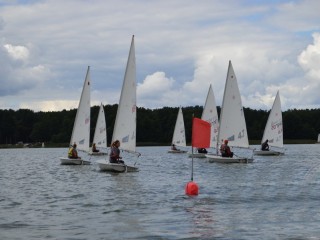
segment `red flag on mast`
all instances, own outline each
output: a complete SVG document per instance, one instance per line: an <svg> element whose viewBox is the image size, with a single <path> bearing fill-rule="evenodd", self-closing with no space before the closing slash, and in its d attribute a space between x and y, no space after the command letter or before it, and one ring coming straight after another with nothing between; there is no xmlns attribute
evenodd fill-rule
<svg viewBox="0 0 320 240"><path fill-rule="evenodd" d="M192 147L201 148L209 148L210 146L211 129L211 125L209 122L202 120L198 118L193 118L192 133Z"/></svg>

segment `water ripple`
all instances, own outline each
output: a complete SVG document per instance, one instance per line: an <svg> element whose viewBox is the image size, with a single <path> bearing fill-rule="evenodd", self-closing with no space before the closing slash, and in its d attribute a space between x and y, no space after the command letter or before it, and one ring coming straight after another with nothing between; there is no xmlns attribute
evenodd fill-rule
<svg viewBox="0 0 320 240"><path fill-rule="evenodd" d="M2 153L0 175L0 239L318 239L320 232L318 228L320 220L319 204L320 192L320 166L318 158L320 151L319 145L288 145L285 156L273 157L257 157L253 164L220 164L210 163L205 159L194 159L194 180L199 186L199 195L195 197L185 196L184 191L185 185L191 178L191 159L185 154L168 154L166 147L150 147L138 148L142 155L136 162L140 169L139 173L115 174L101 172L95 163L88 166L61 166L58 157L65 155L67 149L0 149ZM124 153L126 162L131 162L131 156Z"/></svg>

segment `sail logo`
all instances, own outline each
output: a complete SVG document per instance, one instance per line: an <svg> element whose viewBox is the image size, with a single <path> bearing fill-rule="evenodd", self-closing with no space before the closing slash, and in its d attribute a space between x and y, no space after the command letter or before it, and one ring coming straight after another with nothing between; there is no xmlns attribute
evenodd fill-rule
<svg viewBox="0 0 320 240"><path fill-rule="evenodd" d="M245 132L243 128L238 134L238 138L240 139L244 137L245 136Z"/></svg>
<svg viewBox="0 0 320 240"><path fill-rule="evenodd" d="M232 136L227 138L229 142L230 141L234 141L235 137L233 134Z"/></svg>
<svg viewBox="0 0 320 240"><path fill-rule="evenodd" d="M85 141L84 139L83 139L79 141L79 145L83 145Z"/></svg>
<svg viewBox="0 0 320 240"><path fill-rule="evenodd" d="M136 138L135 133L135 131L132 133L131 140L134 140Z"/></svg>
<svg viewBox="0 0 320 240"><path fill-rule="evenodd" d="M102 133L107 129L104 128L100 128L100 133Z"/></svg>
<svg viewBox="0 0 320 240"><path fill-rule="evenodd" d="M272 122L271 125L271 130L274 130L281 127L282 126L282 122L279 120L276 122ZM282 130L281 128L280 130Z"/></svg>
<svg viewBox="0 0 320 240"><path fill-rule="evenodd" d="M125 136L123 139L122 137L122 142L125 143L129 141L129 135Z"/></svg>

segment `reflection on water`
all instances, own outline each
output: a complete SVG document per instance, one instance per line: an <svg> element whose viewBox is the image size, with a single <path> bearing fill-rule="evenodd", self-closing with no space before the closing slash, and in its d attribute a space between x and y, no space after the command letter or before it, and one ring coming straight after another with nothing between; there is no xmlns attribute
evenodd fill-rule
<svg viewBox="0 0 320 240"><path fill-rule="evenodd" d="M194 238L195 237L202 239L212 239L213 237L217 237L222 235L223 231L216 228L214 227L217 223L215 219L214 218L215 216L213 199L206 198L202 199L198 199L194 198L196 199L192 199L193 203L193 206L187 207L186 207L185 211L190 214L190 219L192 220L190 225L190 232Z"/></svg>
<svg viewBox="0 0 320 240"><path fill-rule="evenodd" d="M320 145L287 145L285 155L272 157L256 156L253 164L224 164L210 163L205 159L194 159L194 179L199 186L199 196L189 197L184 194L185 184L190 180L191 160L187 154L169 154L166 147L142 147L137 150L143 154L137 161L140 172L135 173L115 174L101 172L93 160L102 157L91 157L93 164L88 166L66 166L60 165L59 157L65 155L67 149L1 149L0 167L0 239L316 239L320 234L319 226L320 219L319 204L320 194L320 166L319 161ZM134 163L136 159L124 154L126 163ZM84 158L90 158L81 153Z"/></svg>

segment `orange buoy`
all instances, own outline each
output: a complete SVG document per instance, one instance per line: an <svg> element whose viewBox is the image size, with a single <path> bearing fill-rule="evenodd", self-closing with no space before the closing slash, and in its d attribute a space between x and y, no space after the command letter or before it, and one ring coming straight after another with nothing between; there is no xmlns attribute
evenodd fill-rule
<svg viewBox="0 0 320 240"><path fill-rule="evenodd" d="M188 195L192 195L190 196L197 195L198 195L199 191L199 187L198 186L195 182L191 181L186 184L185 193Z"/></svg>

